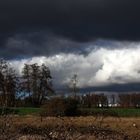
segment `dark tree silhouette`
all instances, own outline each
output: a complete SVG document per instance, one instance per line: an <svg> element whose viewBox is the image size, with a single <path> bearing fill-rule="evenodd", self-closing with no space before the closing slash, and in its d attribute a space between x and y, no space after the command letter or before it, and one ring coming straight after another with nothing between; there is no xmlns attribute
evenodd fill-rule
<svg viewBox="0 0 140 140"><path fill-rule="evenodd" d="M11 68L9 63L3 59L0 59L0 96L1 100L0 101L2 106L14 106L15 102L16 92L17 94L18 88L18 79L14 70L12 69L14 68Z"/></svg>
<svg viewBox="0 0 140 140"><path fill-rule="evenodd" d="M51 85L51 82L50 82L52 78L51 75L49 68L43 64L40 66L36 63L34 64L25 64L22 72L23 76L22 74L22 80L23 78L22 82L21 87L22 85L22 92L23 90L26 96L26 93L28 97L34 106L38 106L42 104L43 100L47 95L49 91L52 92L54 92Z"/></svg>
<svg viewBox="0 0 140 140"><path fill-rule="evenodd" d="M121 95L121 93L118 95L119 99L119 103L121 107L130 107L131 102L130 99L130 94L124 94L122 93Z"/></svg>
<svg viewBox="0 0 140 140"><path fill-rule="evenodd" d="M31 69L30 65L26 64L24 64L24 67L22 71L21 85L20 88L21 86L21 91L25 92L24 93L23 95L25 99L26 96L26 92L28 95L27 96L29 97L29 101L31 101L32 100L31 95Z"/></svg>
<svg viewBox="0 0 140 140"><path fill-rule="evenodd" d="M107 107L108 103L108 99L107 96L106 96L103 94L88 94L84 96L82 96L82 105L89 108L92 107L100 107L98 106L103 107Z"/></svg>

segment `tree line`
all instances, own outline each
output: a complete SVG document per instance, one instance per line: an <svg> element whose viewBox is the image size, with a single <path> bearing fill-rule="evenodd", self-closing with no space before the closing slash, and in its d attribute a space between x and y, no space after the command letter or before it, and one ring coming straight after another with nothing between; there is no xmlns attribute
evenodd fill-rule
<svg viewBox="0 0 140 140"><path fill-rule="evenodd" d="M90 108L93 107L121 107L125 108L132 107L140 107L140 93L120 93L117 95L113 94L109 95L108 96L102 93L103 94L96 94L92 93L94 94L88 94L83 96L83 94L81 97L77 97L80 102L81 106L84 107Z"/></svg>
<svg viewBox="0 0 140 140"><path fill-rule="evenodd" d="M54 92L52 85L52 78L50 70L45 64L39 65L37 63L31 64L24 64L24 67L22 68L22 72L21 74L17 74L17 73L6 60L2 59L0 59L0 106L10 107L17 106L29 106L38 107L46 103L47 98L46 98L51 92L52 96ZM75 76L74 79L74 85L73 92L75 93L73 98L75 98L78 102L79 106L91 108L89 107L108 107L109 105L109 101L113 107L116 103L117 105L115 106L126 107L140 107L140 94L135 93L127 94L118 94L118 96L112 95L111 94L109 98L104 94L92 94L82 95L80 96L76 95L77 83L77 76Z"/></svg>

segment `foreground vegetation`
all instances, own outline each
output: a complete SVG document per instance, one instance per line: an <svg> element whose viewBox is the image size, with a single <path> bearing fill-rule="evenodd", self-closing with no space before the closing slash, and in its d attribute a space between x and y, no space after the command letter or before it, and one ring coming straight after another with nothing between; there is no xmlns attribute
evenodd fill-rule
<svg viewBox="0 0 140 140"><path fill-rule="evenodd" d="M136 93L130 94L119 94L117 98L115 95L111 95L109 99L105 94L92 94L77 96L77 87L76 83L77 81L77 77L75 74L73 81L72 90L73 96L69 97L49 98L46 97L50 94L53 95L55 92L52 85L51 81L52 77L49 68L43 64L41 66L37 64L25 64L23 68L20 77L14 70L6 60L0 59L0 124L0 140L67 140L101 140L105 139L110 140L140 140L140 94ZM111 105L119 107L120 108L113 107L109 107L109 101L111 101Z"/></svg>
<svg viewBox="0 0 140 140"><path fill-rule="evenodd" d="M97 118L91 116L83 117L43 117L41 120L40 117L34 116L9 116L9 121L2 121L6 118L1 118L0 121L0 140L53 140L105 140L103 139L110 140L139 140L140 138L140 118L120 118L120 119L112 117L109 117L105 119L101 122L100 118L95 119Z"/></svg>

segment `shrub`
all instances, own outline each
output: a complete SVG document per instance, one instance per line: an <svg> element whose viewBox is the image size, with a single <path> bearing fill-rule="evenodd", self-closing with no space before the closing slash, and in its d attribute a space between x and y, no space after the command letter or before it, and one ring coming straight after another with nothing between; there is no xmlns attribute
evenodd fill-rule
<svg viewBox="0 0 140 140"><path fill-rule="evenodd" d="M74 116L79 114L78 111L78 101L76 99L70 98L66 98L65 101L65 115L68 116Z"/></svg>
<svg viewBox="0 0 140 140"><path fill-rule="evenodd" d="M64 100L60 98L54 98L50 100L42 107L41 115L46 116L64 116L64 109L65 111L64 107L65 109L64 104Z"/></svg>
<svg viewBox="0 0 140 140"><path fill-rule="evenodd" d="M42 107L41 115L44 116L73 116L78 115L77 110L78 103L77 100L70 98L54 98L50 100Z"/></svg>

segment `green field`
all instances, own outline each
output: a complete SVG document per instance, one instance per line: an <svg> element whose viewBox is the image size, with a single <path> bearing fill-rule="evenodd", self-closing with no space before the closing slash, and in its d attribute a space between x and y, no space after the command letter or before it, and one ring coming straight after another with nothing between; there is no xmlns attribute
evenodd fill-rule
<svg viewBox="0 0 140 140"><path fill-rule="evenodd" d="M39 108L23 107L19 107L21 108L17 108L15 109L17 114L20 115L38 115L40 113L41 109Z"/></svg>
<svg viewBox="0 0 140 140"><path fill-rule="evenodd" d="M107 113L113 115L111 114L117 115L118 113L118 116L123 117L140 117L140 108L84 108L80 109L82 112L86 111L88 116L88 114L89 114L93 115L97 113L104 113L104 111ZM16 111L17 109L17 114L22 115L36 115L40 113L41 109L39 108L17 108Z"/></svg>
<svg viewBox="0 0 140 140"><path fill-rule="evenodd" d="M105 111L106 114L110 114L111 116L115 115L114 116L116 115L117 117L117 115L121 117L140 117L140 108L83 108L82 107L81 112L84 112L86 116L86 112L88 114L94 115L99 114L103 114Z"/></svg>
<svg viewBox="0 0 140 140"><path fill-rule="evenodd" d="M5 114L11 114L24 115L39 115L39 114L41 110L40 108L25 107L24 107L19 107L15 108L0 108L0 113L1 115L3 111Z"/></svg>
<svg viewBox="0 0 140 140"><path fill-rule="evenodd" d="M81 115L87 116L85 115L89 116L90 115L92 116L93 114L93 116L97 114L100 114L103 115L101 114L105 115L103 114L110 116L108 115L113 116L117 116L117 115L121 117L140 117L140 108L82 108L80 109ZM10 112L14 112L14 114L21 115L39 115L41 111L41 108L37 108L25 107L19 107L17 108L7 108L6 111L12 113Z"/></svg>

